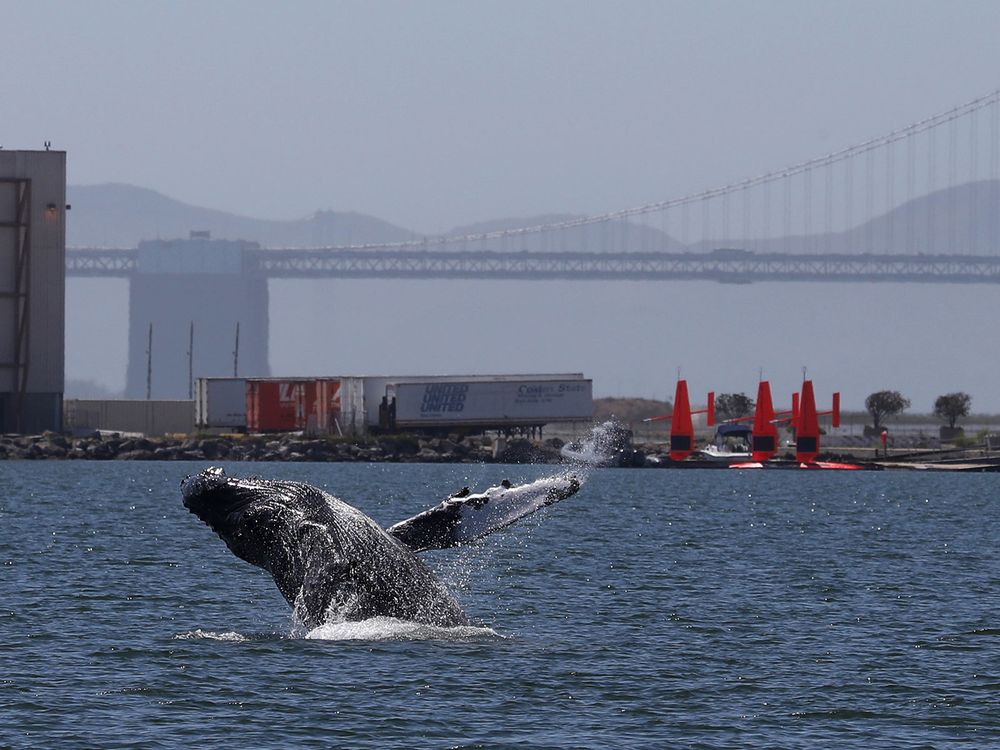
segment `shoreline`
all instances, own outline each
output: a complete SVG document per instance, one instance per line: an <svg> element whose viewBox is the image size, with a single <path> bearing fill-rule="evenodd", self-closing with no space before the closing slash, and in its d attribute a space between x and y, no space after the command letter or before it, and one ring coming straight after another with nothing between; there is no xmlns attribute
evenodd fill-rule
<svg viewBox="0 0 1000 750"><path fill-rule="evenodd" d="M295 434L151 437L106 433L77 437L48 432L38 435L0 435L0 460L188 461L277 462L479 463L572 465L559 454L564 441L557 437L534 442L524 438L512 438L502 442L486 436L422 437L408 434L375 436L364 438L313 438ZM909 469L965 471L1000 471L1000 454L988 453L979 447L913 451L901 450L889 457L873 455L870 449L859 451L834 447L823 452L818 460L856 464L865 469ZM617 465L624 468L729 468L726 461L692 460L674 462L669 459L666 443L638 443ZM766 468L798 468L790 453L769 463Z"/></svg>

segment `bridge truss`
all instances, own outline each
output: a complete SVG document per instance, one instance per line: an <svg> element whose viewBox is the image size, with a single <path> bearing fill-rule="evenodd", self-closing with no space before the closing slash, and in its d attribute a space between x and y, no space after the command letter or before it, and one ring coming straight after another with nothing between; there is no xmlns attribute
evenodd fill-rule
<svg viewBox="0 0 1000 750"><path fill-rule="evenodd" d="M825 254L756 253L737 249L724 249L706 253L620 252L449 251L441 250L276 249L249 251L245 266L246 274L278 279L313 278L369 279L516 280L593 280L638 281L699 280L741 284L770 281L976 283L1000 283L1000 256L971 255ZM136 272L136 251L72 248L66 251L68 277L128 277Z"/></svg>

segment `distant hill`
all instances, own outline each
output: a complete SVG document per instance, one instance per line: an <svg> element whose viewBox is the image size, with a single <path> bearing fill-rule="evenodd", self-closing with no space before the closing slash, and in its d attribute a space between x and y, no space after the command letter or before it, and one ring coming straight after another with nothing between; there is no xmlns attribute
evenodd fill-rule
<svg viewBox="0 0 1000 750"><path fill-rule="evenodd" d="M146 188L123 184L105 184L88 186L70 185L67 189L67 200L72 206L67 225L68 246L135 247L140 240L184 238L192 231L210 231L213 238L257 241L264 247L314 247L374 243L391 243L420 239L422 235L371 216L354 212L320 211L306 218L285 221L258 219L191 205ZM597 226L575 228L555 234L545 233L494 241L486 248L491 250L576 251L620 250L625 247L653 251L683 251L685 247L656 228L621 220L610 220ZM448 235L478 234L566 221L581 217L562 214L494 220L454 228Z"/></svg>
<svg viewBox="0 0 1000 750"><path fill-rule="evenodd" d="M604 421L613 417L627 424L636 424L641 423L643 419L671 414L673 408L670 402L641 398L594 398L594 421Z"/></svg>
<svg viewBox="0 0 1000 750"><path fill-rule="evenodd" d="M258 241L264 247L302 247L406 241L418 237L415 233L370 216L353 212L320 211L304 219L285 221L256 219L186 204L149 189L123 184L107 184L90 186L67 186L67 200L72 206L67 223L67 245L74 246L133 247L141 240L184 238L193 230L209 230L214 238Z"/></svg>
<svg viewBox="0 0 1000 750"><path fill-rule="evenodd" d="M455 227L447 234L456 236L487 233L534 226L553 224L579 219L584 217L570 214L545 214L527 217L512 217L503 219L491 220Z"/></svg>
<svg viewBox="0 0 1000 750"><path fill-rule="evenodd" d="M761 240L733 238L692 243L689 249L694 252L706 252L716 248L730 247L750 250L760 253L820 253L959 254L995 254L1000 235L1000 180L981 180L939 190L903 203L891 210L861 223L846 231L774 237ZM819 227L825 222L825 215L814 206L812 219L814 226ZM833 210L834 219L840 219L843 208ZM859 218L857 205L854 217Z"/></svg>
<svg viewBox="0 0 1000 750"><path fill-rule="evenodd" d="M648 221L613 219L567 230L513 236L469 245L468 250L567 252L571 251L704 252L723 247L741 248L758 252L827 253L952 253L992 254L1000 241L1000 180L983 180L940 190L905 203L847 231L762 239L729 238L694 242L687 246L667 233L667 222L654 216ZM68 246L134 247L141 239L184 238L193 230L209 230L215 238L253 240L266 247L301 247L400 242L419 239L423 236L369 215L352 212L321 211L303 219L284 221L255 219L183 203L148 189L120 183L90 186L68 186L67 196L73 207L67 223ZM578 218L568 213L492 220L454 228L449 236L475 234L571 221ZM827 218L814 210L813 224L820 227Z"/></svg>
<svg viewBox="0 0 1000 750"><path fill-rule="evenodd" d="M619 219L609 219L597 223L551 232L534 233L492 241L487 249L504 251L565 252L581 251L586 252L606 251L683 252L688 248L658 228L635 221ZM448 235L471 235L568 222L586 217L566 214L555 214L495 220L457 227Z"/></svg>

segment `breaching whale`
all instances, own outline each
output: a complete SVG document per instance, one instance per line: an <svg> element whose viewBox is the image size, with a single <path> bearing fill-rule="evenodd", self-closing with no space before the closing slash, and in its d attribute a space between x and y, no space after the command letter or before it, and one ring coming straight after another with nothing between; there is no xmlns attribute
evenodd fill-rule
<svg viewBox="0 0 1000 750"><path fill-rule="evenodd" d="M454 597L416 553L456 546L479 538L507 526L541 508L573 495L581 485L574 475L555 476L516 486L505 483L474 494L467 487L434 507L385 530L359 510L320 489L303 483L227 476L223 469L212 467L182 480L183 505L218 534L236 556L269 572L300 621L310 629L327 622L360 620L382 616L447 627L467 624L467 618Z"/></svg>

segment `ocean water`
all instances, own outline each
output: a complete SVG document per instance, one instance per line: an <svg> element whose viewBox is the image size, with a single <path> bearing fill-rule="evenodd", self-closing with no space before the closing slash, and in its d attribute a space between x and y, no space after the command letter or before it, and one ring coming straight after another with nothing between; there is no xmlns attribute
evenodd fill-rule
<svg viewBox="0 0 1000 750"><path fill-rule="evenodd" d="M152 463L0 462L0 747L24 748L329 748L903 748L1000 747L1000 507L997 476L901 473L685 471L594 469L578 495L474 546L426 556L457 594L475 625L449 630L389 620L336 624L302 632L268 575L235 558L218 538L180 505L179 481L205 464ZM541 477L553 467L350 464L244 464L226 466L230 473L303 480L322 486L388 525L432 505L457 488Z"/></svg>

